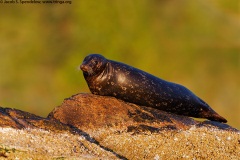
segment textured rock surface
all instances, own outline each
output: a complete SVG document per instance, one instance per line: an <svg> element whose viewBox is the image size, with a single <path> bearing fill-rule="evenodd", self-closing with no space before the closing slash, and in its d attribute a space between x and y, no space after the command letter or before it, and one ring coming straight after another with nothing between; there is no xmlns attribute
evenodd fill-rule
<svg viewBox="0 0 240 160"><path fill-rule="evenodd" d="M108 128L114 129L113 128L125 131L125 130L141 132L141 131L148 130L151 132L158 132L162 130L185 130L190 128L194 125L199 127L206 126L223 129L224 130L237 130L226 124L212 121L206 121L202 122L196 121L189 117L173 114L172 114L149 107L139 106L119 100L113 97L99 96L91 94L78 94L64 100L61 106L57 107L49 114L48 118L58 120L63 123L74 126L82 130L90 132L92 131L94 132L99 129Z"/></svg>
<svg viewBox="0 0 240 160"><path fill-rule="evenodd" d="M0 107L0 158L14 159L18 159L20 156L20 159L49 159L53 158L76 159L96 159L100 158L105 159L116 159L121 157L109 149L105 147L100 145L96 140L92 138L86 133L74 127L63 124L61 122L40 117L29 113L14 109Z"/></svg>
<svg viewBox="0 0 240 160"><path fill-rule="evenodd" d="M15 159L20 157L20 159L48 159L52 158L75 159L195 159L239 159L240 155L240 135L239 131L225 124L209 121L200 122L187 117L171 114L148 107L139 106L121 101L111 97L105 97L88 94L78 94L66 99L65 99L61 106L56 107L46 119L29 113L13 109L5 108L0 108L0 158Z"/></svg>
<svg viewBox="0 0 240 160"><path fill-rule="evenodd" d="M22 130L10 128L0 128L0 160L2 156L8 159L42 159L61 158L74 159L78 158L85 159L92 159L96 158L109 159L117 159L118 157L111 152L87 139L86 136L82 135L72 134L68 132L56 133L57 132L48 131L40 129L24 129Z"/></svg>
<svg viewBox="0 0 240 160"><path fill-rule="evenodd" d="M133 104L127 103L112 97L97 96L92 94L79 94L65 100L61 106L55 108L52 113L49 114L49 118L57 119L63 123L75 126L78 128L83 130L89 134L101 144L128 159L180 159L185 158L208 159L237 159L240 155L240 136L238 131L230 126L218 122L206 121L202 122L196 121L191 118L183 116L171 114L148 107L141 107Z"/></svg>

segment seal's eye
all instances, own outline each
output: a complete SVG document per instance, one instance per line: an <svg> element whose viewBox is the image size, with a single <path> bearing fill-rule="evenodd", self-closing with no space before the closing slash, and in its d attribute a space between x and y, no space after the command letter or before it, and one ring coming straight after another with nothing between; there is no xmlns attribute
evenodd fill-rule
<svg viewBox="0 0 240 160"><path fill-rule="evenodd" d="M94 66L95 65L98 65L98 61L94 60L96 61L93 61Z"/></svg>
<svg viewBox="0 0 240 160"><path fill-rule="evenodd" d="M92 63L95 65L99 64L97 63L99 62L95 60L95 62L93 59Z"/></svg>

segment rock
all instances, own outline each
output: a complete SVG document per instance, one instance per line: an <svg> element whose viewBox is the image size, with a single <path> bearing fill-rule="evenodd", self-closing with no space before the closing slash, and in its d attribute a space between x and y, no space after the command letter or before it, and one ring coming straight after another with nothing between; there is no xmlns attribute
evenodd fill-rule
<svg viewBox="0 0 240 160"><path fill-rule="evenodd" d="M142 131L159 132L163 130L186 130L192 127L193 125L199 127L208 126L212 128L218 128L223 130L227 130L238 131L227 124L211 121L200 122L192 119L192 118L184 116L168 113L164 111L158 110L150 107L140 106L117 99L113 97L101 96L90 94L83 94L78 94L64 100L61 106L55 108L47 117L51 119L57 120L65 124L71 125L76 127L87 132L94 132L97 130L105 128L117 129L123 131Z"/></svg>
<svg viewBox="0 0 240 160"><path fill-rule="evenodd" d="M83 135L79 134L72 134L68 132L63 132L61 133L39 129L31 129L33 128L21 129L22 130L11 128L0 128L0 158L15 159L42 159L40 160L49 159L96 159L100 158L105 159L117 159L118 157L113 152L109 151L95 143L92 142Z"/></svg>
<svg viewBox="0 0 240 160"><path fill-rule="evenodd" d="M58 120L63 123L74 126L86 132L103 146L107 147L119 155L128 159L182 159L187 158L194 159L237 159L240 155L240 136L239 131L226 124L210 121L199 122L188 117L172 114L152 108L146 107L124 102L112 97L106 97L89 94L78 94L64 100L61 106L57 107L49 114L48 118Z"/></svg>
<svg viewBox="0 0 240 160"><path fill-rule="evenodd" d="M53 121L49 121L48 119L26 112L20 110L8 108L4 108L0 107L0 127L9 127L17 129L32 128L43 129L57 131L61 132L65 131L69 131L74 132L70 127L64 124L57 122Z"/></svg>
<svg viewBox="0 0 240 160"><path fill-rule="evenodd" d="M240 132L236 129L226 124L210 121L200 122L189 117L172 114L148 107L140 106L122 101L112 97L105 97L81 93L65 99L63 103L52 111L47 118L40 117L23 111L7 108L0 108L0 158L16 159L18 157L22 157L19 159L56 159L60 158L67 159L238 159L240 156Z"/></svg>
<svg viewBox="0 0 240 160"><path fill-rule="evenodd" d="M92 138L86 133L72 126L66 125L58 121L46 119L26 112L15 109L5 108L0 107L0 158L2 157L10 159L17 159L21 156L21 159L50 159L55 158L74 159L78 158L85 159L96 159L100 158L105 159L112 159L121 158L121 156L115 153L109 149L105 147L100 145L96 140Z"/></svg>

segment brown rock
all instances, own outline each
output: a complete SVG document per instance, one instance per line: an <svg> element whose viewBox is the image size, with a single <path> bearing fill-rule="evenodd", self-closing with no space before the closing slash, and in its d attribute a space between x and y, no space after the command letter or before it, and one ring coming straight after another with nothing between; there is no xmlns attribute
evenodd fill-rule
<svg viewBox="0 0 240 160"><path fill-rule="evenodd" d="M76 132L76 130L72 129L70 126L57 122L53 120L50 121L49 119L38 116L35 115L30 113L15 109L8 108L4 108L0 107L0 127L9 127L17 129L32 128L39 129L43 129L62 132L67 131L72 132Z"/></svg>
<svg viewBox="0 0 240 160"><path fill-rule="evenodd" d="M235 130L235 129L226 124L224 124L217 122L213 122L209 121L201 122L196 121L189 117L173 114L168 113L163 111L148 107L140 106L117 99L113 97L101 96L90 94L85 93L81 93L73 96L69 98L65 99L61 106L57 107L49 114L48 118L58 120L63 123L74 126L80 129L88 132L93 131L104 128L118 128L118 130L127 131L134 131L138 132L145 131L155 132L168 129L169 130L184 130L189 129L193 124L199 127L208 125L209 126L218 128L222 129Z"/></svg>
<svg viewBox="0 0 240 160"><path fill-rule="evenodd" d="M166 112L147 107L139 106L133 104L127 103L112 97L105 97L88 94L78 94L66 99L65 99L62 105L54 109L54 111L49 114L49 118L58 120L63 123L74 126L86 132L97 141L98 141L99 145L104 146L123 158L130 159L214 159L238 159L240 156L240 147L239 143L240 137L239 131L226 124L210 121L199 122L188 117L166 113Z"/></svg>
<svg viewBox="0 0 240 160"><path fill-rule="evenodd" d="M5 108L0 107L0 158L15 159L51 159L55 158L74 159L78 158L83 159L96 159L100 158L105 159L115 159L122 157L106 147L100 145L96 140L92 138L86 133L74 127L67 125L55 120L51 120L46 118L40 117L33 114L15 109Z"/></svg>

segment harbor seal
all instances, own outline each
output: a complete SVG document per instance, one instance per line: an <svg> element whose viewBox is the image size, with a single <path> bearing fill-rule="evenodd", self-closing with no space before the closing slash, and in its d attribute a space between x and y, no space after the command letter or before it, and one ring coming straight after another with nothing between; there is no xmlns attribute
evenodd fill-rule
<svg viewBox="0 0 240 160"><path fill-rule="evenodd" d="M80 68L83 72L84 77L88 85L90 90L93 94L105 96L112 96L130 103L134 103L138 105L152 107L161 110L181 115L199 118L205 118L210 120L222 122L226 123L228 121L218 114L205 102L184 86L174 83L166 81L141 70L120 62L113 61L107 59L101 55L97 54L90 54L85 58L80 66Z"/></svg>

